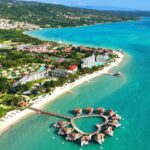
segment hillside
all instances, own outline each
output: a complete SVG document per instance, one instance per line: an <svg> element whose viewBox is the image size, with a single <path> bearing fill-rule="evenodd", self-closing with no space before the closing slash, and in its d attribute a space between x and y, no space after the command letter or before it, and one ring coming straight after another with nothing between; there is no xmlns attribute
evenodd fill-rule
<svg viewBox="0 0 150 150"><path fill-rule="evenodd" d="M61 5L47 4L43 3L31 2L23 2L11 0L0 0L0 17L6 19L17 21L24 22L40 26L41 27L58 27L62 26L63 27L74 26L78 26L88 24L86 25L92 24L106 22L110 22L123 21L137 19L137 17L130 15L132 14L115 12L105 11L99 11L87 9L69 7Z"/></svg>

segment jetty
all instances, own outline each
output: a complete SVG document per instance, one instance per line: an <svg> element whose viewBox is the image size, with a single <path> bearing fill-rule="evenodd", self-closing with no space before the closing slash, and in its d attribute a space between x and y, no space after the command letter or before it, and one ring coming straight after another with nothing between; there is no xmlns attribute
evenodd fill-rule
<svg viewBox="0 0 150 150"><path fill-rule="evenodd" d="M86 115L78 116L74 118L72 118L70 123L74 129L75 130L79 133L83 135L88 135L92 136L97 134L101 131L101 127L107 124L108 124L108 117L103 115L95 114L89 114L91 115ZM78 119L85 118L93 118L94 117L100 117L104 119L104 122L102 124L98 124L96 125L97 129L97 130L91 133L87 133L80 130L76 125L74 121Z"/></svg>
<svg viewBox="0 0 150 150"><path fill-rule="evenodd" d="M41 114L53 116L65 119L71 119L71 117L60 114L56 113L43 110L37 108L31 107L28 108L38 113L42 113Z"/></svg>
<svg viewBox="0 0 150 150"><path fill-rule="evenodd" d="M30 109L38 113L40 113L44 115L47 115L62 118L68 120L66 121L60 121L54 124L53 126L57 129L58 129L58 134L62 136L65 136L66 140L71 141L81 140L81 146L87 145L92 140L94 140L100 144L102 144L103 143L106 136L111 136L111 138L114 134L114 129L120 127L121 125L119 122L120 119L121 121L121 116L120 116L112 110L106 110L106 112L104 108L97 108L95 111L93 107L88 107L84 109L86 111L82 111L84 110L80 108L77 108L73 111L75 116L70 117L70 116L63 115L61 114L48 111L39 109L38 108L30 107ZM87 118L92 118L94 117L98 117L104 120L103 121L101 124L101 122L95 125L96 129L94 132L88 133L85 132L78 128L74 120Z"/></svg>
<svg viewBox="0 0 150 150"><path fill-rule="evenodd" d="M105 75L109 75L117 77L120 77L124 75L120 72L113 73L107 72L109 73L105 73Z"/></svg>

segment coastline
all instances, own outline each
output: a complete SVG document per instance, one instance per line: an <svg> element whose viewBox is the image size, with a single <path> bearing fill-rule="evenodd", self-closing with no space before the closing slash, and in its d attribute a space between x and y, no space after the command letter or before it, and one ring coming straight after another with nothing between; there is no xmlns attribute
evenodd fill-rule
<svg viewBox="0 0 150 150"><path fill-rule="evenodd" d="M115 62L111 63L110 65L106 67L102 70L100 70L88 75L80 77L79 79L72 83L65 85L61 87L57 87L52 93L51 95L46 96L40 101L32 105L32 107L38 108L42 108L47 104L51 102L61 95L66 93L68 92L75 87L78 86L83 83L87 82L89 80L99 76L103 74L108 73L109 70L117 66L123 61L124 56L125 55L120 52L115 51L116 54L118 54L119 58L117 58ZM4 121L0 121L0 136L9 129L22 120L35 113L35 112L27 108L27 109L24 110L18 113L14 116Z"/></svg>
<svg viewBox="0 0 150 150"><path fill-rule="evenodd" d="M124 21L126 20L121 21L117 21L113 22L113 21L104 22L89 24L83 25L73 26L59 27L43 27L45 28L40 27L39 29L34 29L23 31L24 34L29 35L25 32L35 31L49 29L56 29L71 28L77 28L86 27L98 25L108 24L117 23L133 22L136 21L141 20L144 18L142 17L137 18L139 19L132 20L128 20Z"/></svg>

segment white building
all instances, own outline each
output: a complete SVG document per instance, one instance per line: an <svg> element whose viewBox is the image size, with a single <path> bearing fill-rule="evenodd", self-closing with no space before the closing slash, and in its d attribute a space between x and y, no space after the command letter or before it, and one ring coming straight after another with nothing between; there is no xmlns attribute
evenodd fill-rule
<svg viewBox="0 0 150 150"><path fill-rule="evenodd" d="M106 62L109 58L108 54L104 54L106 55L99 55L97 56L93 55L89 57L82 59L81 68L91 68L95 66L99 66L105 64L103 63L107 63Z"/></svg>
<svg viewBox="0 0 150 150"><path fill-rule="evenodd" d="M73 74L77 72L78 70L78 66L76 65L70 65L67 71L69 74Z"/></svg>
<svg viewBox="0 0 150 150"><path fill-rule="evenodd" d="M16 86L20 84L27 84L25 83L29 82L41 79L42 78L48 77L48 71L37 71L39 72L32 73L29 75L27 75L25 76L15 83L14 84L13 86Z"/></svg>
<svg viewBox="0 0 150 150"><path fill-rule="evenodd" d="M92 55L92 56L82 59L81 68L87 68L85 67L89 68L93 68L91 67L95 66L95 61L96 63L95 56L96 55Z"/></svg>
<svg viewBox="0 0 150 150"><path fill-rule="evenodd" d="M101 62L101 64L107 63L106 62L109 58L108 54L103 54L105 55L99 55L96 57L96 61L99 62Z"/></svg>

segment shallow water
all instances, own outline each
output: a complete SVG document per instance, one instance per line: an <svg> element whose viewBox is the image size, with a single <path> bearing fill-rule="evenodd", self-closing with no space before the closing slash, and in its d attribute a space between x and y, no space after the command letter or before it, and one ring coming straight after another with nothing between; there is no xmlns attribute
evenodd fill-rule
<svg viewBox="0 0 150 150"><path fill-rule="evenodd" d="M120 71L124 74L123 78L117 78L109 76L103 76L92 79L90 83L85 83L80 86L73 89L73 94L67 94L63 95L44 108L48 110L70 115L69 111L77 107L85 108L89 106L96 107L94 108L101 106L107 108L111 108L121 114L123 118L121 128L116 130L113 138L107 138L102 146L106 150L147 150L150 146L149 142L150 138L149 126L150 122L149 116L150 112L150 60L150 18L144 18L143 20L131 22L119 23L106 24L75 28L53 29L49 29L37 31L33 31L29 33L30 35L49 40L64 41L68 43L80 44L116 48L122 48L126 54L124 61L120 67L113 69L113 71ZM99 149L102 147L94 142L87 146L81 148L78 144L66 142L64 138L58 136L55 129L51 127L51 124L61 119L52 117L39 115L34 115L20 123L7 132L0 139L0 149L5 150L49 150L47 149L56 150L77 150L81 149L86 150L92 150ZM82 121L79 126L83 124Z"/></svg>

